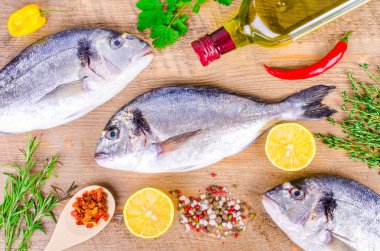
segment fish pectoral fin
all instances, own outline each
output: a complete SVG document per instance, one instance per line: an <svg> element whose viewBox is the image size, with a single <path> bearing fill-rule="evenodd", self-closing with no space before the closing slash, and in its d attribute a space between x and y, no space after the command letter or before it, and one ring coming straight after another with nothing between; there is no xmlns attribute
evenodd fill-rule
<svg viewBox="0 0 380 251"><path fill-rule="evenodd" d="M336 246L341 249L336 249L339 250L355 251L358 249L353 248L351 243L353 242L345 237L330 231L331 234L333 238L332 243L333 245L334 243L334 247Z"/></svg>
<svg viewBox="0 0 380 251"><path fill-rule="evenodd" d="M195 131L185 133L183 134L174 136L164 141L157 144L159 148L159 152L158 150L159 155L177 150L179 148L193 137L202 131L204 130L200 129Z"/></svg>
<svg viewBox="0 0 380 251"><path fill-rule="evenodd" d="M68 97L75 96L77 95L88 91L86 88L84 83L86 82L84 77L84 79L77 80L72 82L61 85L57 87L49 93L47 94L38 101L38 103L42 102L51 101L59 97Z"/></svg>

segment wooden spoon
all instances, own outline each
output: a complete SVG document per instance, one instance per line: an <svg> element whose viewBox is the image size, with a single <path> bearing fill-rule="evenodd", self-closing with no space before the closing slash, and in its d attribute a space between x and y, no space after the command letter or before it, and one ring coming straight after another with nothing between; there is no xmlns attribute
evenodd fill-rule
<svg viewBox="0 0 380 251"><path fill-rule="evenodd" d="M110 221L114 213L115 209L115 202L114 198L110 192L102 186L103 191L107 194L107 203L109 218L106 222L102 219L98 222L98 225L88 229L85 225L77 225L75 220L71 213L74 209L72 205L73 205L77 197L81 197L85 191L90 191L98 189L101 186L95 185L92 186L89 186L82 189L73 196L66 205L61 214L58 221L53 234L50 240L45 249L45 251L54 251L63 250L83 242L93 237L101 231Z"/></svg>

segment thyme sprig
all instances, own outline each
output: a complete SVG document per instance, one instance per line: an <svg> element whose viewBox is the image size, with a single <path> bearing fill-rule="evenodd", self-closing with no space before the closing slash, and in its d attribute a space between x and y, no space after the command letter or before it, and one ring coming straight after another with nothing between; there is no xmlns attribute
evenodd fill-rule
<svg viewBox="0 0 380 251"><path fill-rule="evenodd" d="M351 159L357 161L361 161L365 163L371 168L375 168L380 169L380 82L380 66L377 67L377 72L373 72L368 69L368 64L361 64L360 68L365 71L374 83L360 82L354 77L352 72L348 72L348 78L351 83L352 94L349 94L345 91L342 92L343 101L342 110L348 115L344 120L339 122L330 117L328 120L332 125L339 125L342 129L346 137L342 138L331 134L326 135L316 134L328 147L335 149L340 149L346 151Z"/></svg>
<svg viewBox="0 0 380 251"><path fill-rule="evenodd" d="M25 162L21 165L17 163L5 167L15 171L15 172L4 173L7 177L4 190L4 199L0 207L0 228L2 232L5 244L5 250L28 250L29 246L29 241L34 231L39 230L45 233L42 220L47 217L55 220L52 210L59 202L72 196L71 193L77 186L73 183L66 193L57 187L53 187L55 193L51 193L45 196L42 191L47 180L50 178L53 171L59 163L59 157L55 155L48 159L46 163L42 165L41 169L37 171L35 167L36 162L33 157L39 145L38 140L29 134L25 150L20 149L24 156Z"/></svg>

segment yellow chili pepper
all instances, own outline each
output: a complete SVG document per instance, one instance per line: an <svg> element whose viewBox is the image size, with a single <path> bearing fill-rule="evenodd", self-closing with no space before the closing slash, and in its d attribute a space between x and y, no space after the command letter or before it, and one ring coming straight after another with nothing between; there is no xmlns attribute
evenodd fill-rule
<svg viewBox="0 0 380 251"><path fill-rule="evenodd" d="M28 4L22 8L12 13L9 17L7 27L8 25L8 31L11 36L23 36L31 34L41 28L46 24L46 20L45 13L50 12L67 12L67 10L42 10L37 4Z"/></svg>
<svg viewBox="0 0 380 251"><path fill-rule="evenodd" d="M29 4L14 12L9 16L8 23L8 31L11 36L23 36L31 34L43 27L46 23L46 18L40 8L37 4Z"/></svg>

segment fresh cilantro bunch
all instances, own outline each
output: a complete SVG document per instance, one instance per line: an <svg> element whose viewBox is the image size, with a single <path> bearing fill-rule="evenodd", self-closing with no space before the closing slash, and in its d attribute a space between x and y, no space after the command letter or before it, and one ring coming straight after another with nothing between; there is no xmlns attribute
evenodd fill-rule
<svg viewBox="0 0 380 251"><path fill-rule="evenodd" d="M187 14L182 14L185 8L189 7L193 13L198 13L201 6L209 0L163 0L165 1L157 0L139 0L136 5L142 12L138 15L138 30L142 31L147 29L151 29L150 37L154 39L153 44L155 47L161 49L173 44L182 36L187 32L188 28L186 24L188 19ZM227 6L231 4L232 0L213 0Z"/></svg>

